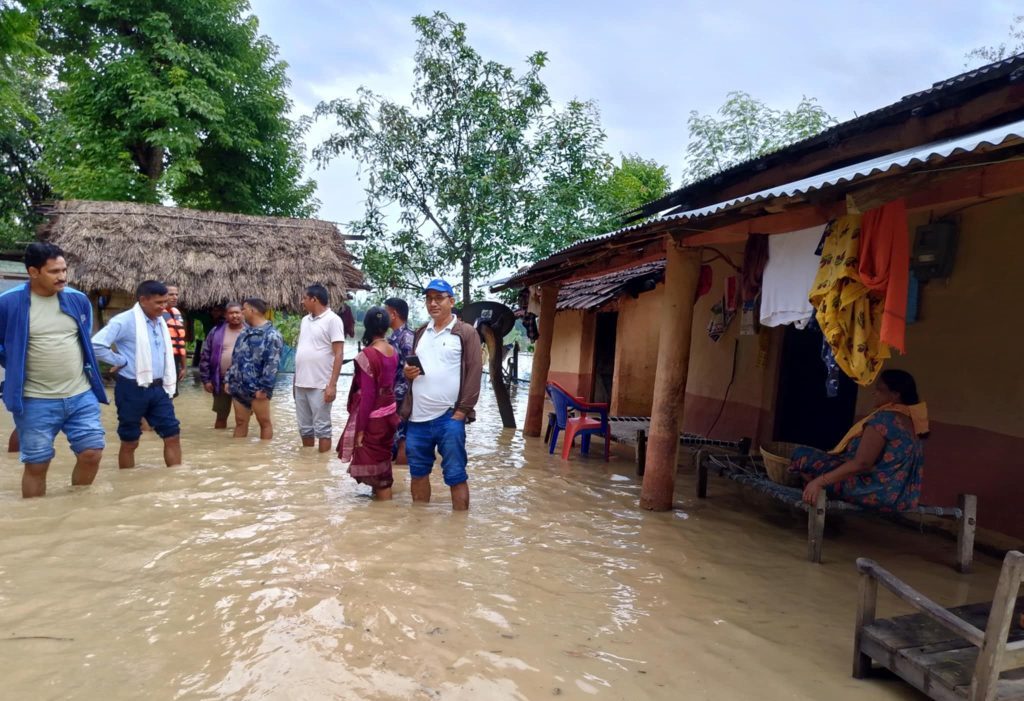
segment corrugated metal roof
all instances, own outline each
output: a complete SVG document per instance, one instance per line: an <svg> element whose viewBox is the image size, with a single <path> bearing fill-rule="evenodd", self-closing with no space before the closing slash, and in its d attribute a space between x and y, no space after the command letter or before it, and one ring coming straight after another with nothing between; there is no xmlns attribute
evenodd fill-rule
<svg viewBox="0 0 1024 701"><path fill-rule="evenodd" d="M954 155L979 152L989 148L1002 146L1014 141L1024 141L1024 119L1017 122L971 134L915 147L848 166L704 207L663 217L661 221L671 221L683 219L697 219L730 208L772 198L807 194L824 188L855 181L874 175L901 171L912 166L940 162Z"/></svg>
<svg viewBox="0 0 1024 701"><path fill-rule="evenodd" d="M686 185L623 215L628 220L651 215L681 204L680 199L688 193L699 189L720 187L723 181L734 179L749 171L763 170L767 161L804 151L814 149L830 143L837 143L854 133L861 132L897 118L906 118L928 108L939 98L948 97L990 81L1008 80L1013 81L1024 78L1024 52L934 83L930 88L904 96L895 102L833 126L815 135L730 167L701 180Z"/></svg>
<svg viewBox="0 0 1024 701"><path fill-rule="evenodd" d="M589 310L599 308L627 290L632 283L638 282L644 278L649 278L656 283L664 276L665 260L660 260L569 283L560 289L556 306L556 310Z"/></svg>

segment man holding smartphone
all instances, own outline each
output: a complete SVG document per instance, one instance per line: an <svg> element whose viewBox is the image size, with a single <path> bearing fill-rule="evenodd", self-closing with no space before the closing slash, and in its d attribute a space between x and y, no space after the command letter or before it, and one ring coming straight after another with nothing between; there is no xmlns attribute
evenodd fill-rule
<svg viewBox="0 0 1024 701"><path fill-rule="evenodd" d="M435 460L435 450L441 454L441 465L445 483L451 489L453 510L468 510L469 502L465 424L475 420L474 407L479 397L482 371L481 341L474 327L457 319L452 312L455 302L452 286L443 279L434 279L425 287L426 308L431 321L415 333L413 355L408 358L403 373L411 386L401 408L402 417L407 418L406 451L411 477L411 491L414 502L429 502L431 495L430 476Z"/></svg>

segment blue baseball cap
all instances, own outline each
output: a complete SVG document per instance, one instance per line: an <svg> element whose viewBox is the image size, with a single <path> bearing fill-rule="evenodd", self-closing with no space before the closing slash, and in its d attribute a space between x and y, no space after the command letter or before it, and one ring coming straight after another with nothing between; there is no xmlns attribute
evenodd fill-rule
<svg viewBox="0 0 1024 701"><path fill-rule="evenodd" d="M452 287L448 282L443 279L438 278L430 281L424 290L424 294L430 291L435 291L443 293L454 298L454 292Z"/></svg>

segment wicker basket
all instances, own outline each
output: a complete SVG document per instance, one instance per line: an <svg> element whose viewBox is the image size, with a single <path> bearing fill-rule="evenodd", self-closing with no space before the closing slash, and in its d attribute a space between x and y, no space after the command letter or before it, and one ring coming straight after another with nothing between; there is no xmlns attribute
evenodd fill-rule
<svg viewBox="0 0 1024 701"><path fill-rule="evenodd" d="M763 458L767 475L774 482L786 485L792 485L800 483L799 476L789 472L788 468L791 463L791 457L797 448L806 447L798 443L776 442L771 442L760 447L760 451Z"/></svg>

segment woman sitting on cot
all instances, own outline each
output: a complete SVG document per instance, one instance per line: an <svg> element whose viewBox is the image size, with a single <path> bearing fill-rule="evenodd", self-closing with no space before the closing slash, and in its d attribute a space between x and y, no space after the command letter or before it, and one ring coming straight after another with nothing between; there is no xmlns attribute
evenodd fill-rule
<svg viewBox="0 0 1024 701"><path fill-rule="evenodd" d="M860 506L881 511L901 511L915 509L919 503L924 460L923 447L919 437L925 437L928 432L927 406L919 400L914 379L909 373L899 370L887 370L882 372L874 387L876 409L852 428L834 449L826 453L813 448L801 447L794 452L790 471L799 475L805 483L803 500L813 505L824 488L829 498L838 499Z"/></svg>

